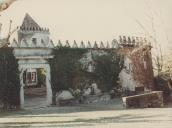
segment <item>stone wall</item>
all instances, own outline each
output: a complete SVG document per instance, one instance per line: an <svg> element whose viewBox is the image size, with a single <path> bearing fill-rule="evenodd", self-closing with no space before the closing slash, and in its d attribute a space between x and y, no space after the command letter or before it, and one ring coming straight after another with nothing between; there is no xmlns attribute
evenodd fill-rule
<svg viewBox="0 0 172 128"><path fill-rule="evenodd" d="M123 97L123 104L125 108L153 108L162 107L164 106L163 97L163 92L161 91L153 91L155 92L151 92L138 95L131 96L127 97Z"/></svg>
<svg viewBox="0 0 172 128"><path fill-rule="evenodd" d="M125 56L124 63L124 68L121 72L119 77L124 90L136 91L135 90L135 88L140 87L144 87L145 91L147 90L151 91L154 90L154 78L152 62L151 47L150 45L142 45L142 46L130 48L124 48L120 49L120 53L124 55Z"/></svg>

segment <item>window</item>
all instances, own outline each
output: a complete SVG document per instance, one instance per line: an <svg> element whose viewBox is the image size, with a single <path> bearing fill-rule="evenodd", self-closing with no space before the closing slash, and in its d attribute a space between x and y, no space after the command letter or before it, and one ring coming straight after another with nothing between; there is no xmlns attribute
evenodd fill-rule
<svg viewBox="0 0 172 128"><path fill-rule="evenodd" d="M44 40L42 39L41 38L41 43L45 44L44 43Z"/></svg>
<svg viewBox="0 0 172 128"><path fill-rule="evenodd" d="M25 78L25 82L26 86L31 86L36 85L37 81L37 76L36 72L31 71L33 72L29 71L31 72L26 72L25 75L26 75Z"/></svg>
<svg viewBox="0 0 172 128"><path fill-rule="evenodd" d="M46 45L43 39L41 39L41 42L43 46L47 46Z"/></svg>
<svg viewBox="0 0 172 128"><path fill-rule="evenodd" d="M36 45L37 43L37 39L36 38L32 38L32 42Z"/></svg>

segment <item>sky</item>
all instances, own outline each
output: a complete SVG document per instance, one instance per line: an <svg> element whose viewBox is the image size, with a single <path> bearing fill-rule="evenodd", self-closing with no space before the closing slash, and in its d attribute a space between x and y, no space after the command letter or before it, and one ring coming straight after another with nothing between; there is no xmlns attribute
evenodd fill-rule
<svg viewBox="0 0 172 128"><path fill-rule="evenodd" d="M73 42L74 39L78 42L84 41L87 42L88 40L92 42L97 41L97 42L104 41L112 41L115 37L117 40L119 35L134 36L145 36L145 33L153 33L152 24L153 23L156 33L157 40L163 48L163 51L167 51L172 42L172 4L172 0L18 0L10 6L7 10L2 12L0 17L0 21L3 25L2 35L7 34L9 26L9 20L11 19L13 22L13 28L21 25L26 12L29 13L34 20L42 27L46 27L50 29L51 37L55 44L60 40L65 43L65 40L69 40L69 42ZM17 38L16 33L12 36Z"/></svg>

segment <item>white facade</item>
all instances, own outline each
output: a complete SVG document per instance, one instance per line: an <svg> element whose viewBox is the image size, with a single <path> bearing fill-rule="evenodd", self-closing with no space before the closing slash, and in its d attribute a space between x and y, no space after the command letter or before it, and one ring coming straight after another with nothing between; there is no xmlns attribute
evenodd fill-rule
<svg viewBox="0 0 172 128"><path fill-rule="evenodd" d="M122 88L125 90L135 91L135 87L141 86L140 85L140 83L134 80L133 71L133 64L129 57L127 56L125 56L124 61L124 67L120 73L119 75L120 81L122 85Z"/></svg>
<svg viewBox="0 0 172 128"><path fill-rule="evenodd" d="M46 73L46 93L47 91L46 97L46 101L47 106L52 104L52 96L51 81L50 68L48 60L53 58L52 53L52 48L54 47L53 43L49 38L49 30L47 29L42 29L27 13L26 15L23 22L23 23L18 32L18 41L17 41L14 39L11 46L14 48L14 54L17 60L18 60L20 75L20 83L21 87L20 92L20 102L21 108L24 108L24 87L25 85L23 81L23 75L24 71L34 69L41 68L45 69Z"/></svg>

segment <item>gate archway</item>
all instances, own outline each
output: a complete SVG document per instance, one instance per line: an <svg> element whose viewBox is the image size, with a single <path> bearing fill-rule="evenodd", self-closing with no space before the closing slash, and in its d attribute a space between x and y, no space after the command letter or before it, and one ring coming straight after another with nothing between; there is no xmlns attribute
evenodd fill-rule
<svg viewBox="0 0 172 128"><path fill-rule="evenodd" d="M50 67L48 63L33 63L35 64L31 63L20 63L20 62L19 60L19 64L20 78L20 86L21 84L20 93L20 104L21 108L24 108L25 107L25 103L24 88L26 85L24 83L23 78L23 74L25 70L30 69L44 68L46 71L46 99L45 103L47 107L48 106L52 104L52 95L51 82Z"/></svg>
<svg viewBox="0 0 172 128"><path fill-rule="evenodd" d="M46 70L46 93L47 91L46 98L46 105L50 105L52 102L52 98L51 81L50 69L49 62L48 60L53 58L52 53L52 49L54 48L54 44L53 43L50 39L49 36L50 34L49 29L40 27L33 19L29 14L26 14L24 18L23 22L18 31L18 41L17 41L14 39L11 45L14 49L14 55L18 61L20 74L20 83L21 87L20 92L20 104L21 108L24 108L25 101L24 92L24 86L26 86L26 85L23 80L23 74L25 70L30 69L35 69L42 68Z"/></svg>

